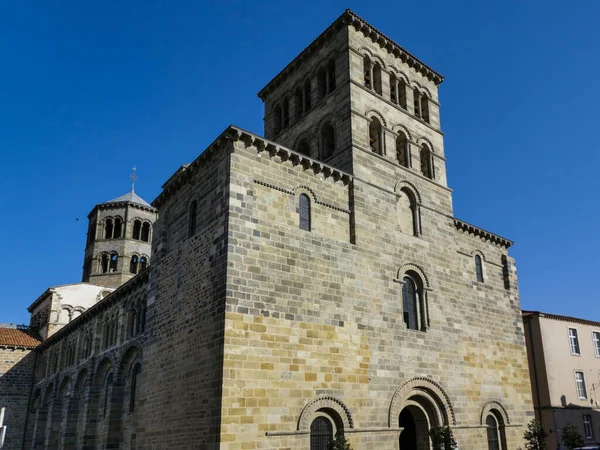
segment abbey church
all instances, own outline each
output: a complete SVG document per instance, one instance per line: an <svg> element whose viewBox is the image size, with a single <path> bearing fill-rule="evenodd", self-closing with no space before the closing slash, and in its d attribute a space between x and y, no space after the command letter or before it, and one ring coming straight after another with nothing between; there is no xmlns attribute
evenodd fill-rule
<svg viewBox="0 0 600 450"><path fill-rule="evenodd" d="M507 253L513 242L454 217L439 115L438 89L443 77L348 9L258 93L264 104L264 137L230 125L192 162L184 165L167 180L159 196L150 205L133 191L91 209L81 283L51 287L30 305L31 326L0 329L0 403L5 449L193 449L210 450L275 449L330 450L333 438L343 435L355 449L433 450L432 436L439 427L450 426L461 450L516 450L523 445L523 432L534 413L514 260Z"/></svg>

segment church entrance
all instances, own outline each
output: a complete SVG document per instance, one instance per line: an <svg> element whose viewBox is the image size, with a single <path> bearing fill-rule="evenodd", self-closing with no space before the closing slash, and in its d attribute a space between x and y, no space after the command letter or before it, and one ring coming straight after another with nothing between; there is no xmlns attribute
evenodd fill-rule
<svg viewBox="0 0 600 450"><path fill-rule="evenodd" d="M404 430L400 433L399 444L399 450L431 450L429 433L430 427L428 418L425 412L421 407L415 405L411 405L404 408L401 412L399 418L399 425Z"/></svg>

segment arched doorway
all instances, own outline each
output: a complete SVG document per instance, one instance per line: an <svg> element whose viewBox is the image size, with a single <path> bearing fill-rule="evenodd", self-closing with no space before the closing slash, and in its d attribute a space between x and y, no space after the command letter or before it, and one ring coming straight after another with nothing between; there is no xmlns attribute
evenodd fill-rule
<svg viewBox="0 0 600 450"><path fill-rule="evenodd" d="M454 412L448 397L440 385L433 381L425 378L414 378L401 385L395 393L390 408L390 426L399 426L402 430L399 436L399 450L432 450L431 431L439 427L455 424Z"/></svg>

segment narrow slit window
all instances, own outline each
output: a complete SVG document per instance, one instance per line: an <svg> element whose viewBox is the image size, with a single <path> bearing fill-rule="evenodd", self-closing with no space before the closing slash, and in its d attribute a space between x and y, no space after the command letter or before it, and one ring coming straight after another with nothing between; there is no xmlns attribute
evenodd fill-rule
<svg viewBox="0 0 600 450"><path fill-rule="evenodd" d="M188 237L190 237L194 236L196 232L197 220L197 203L198 202L194 201L191 204L189 214L189 222Z"/></svg>
<svg viewBox="0 0 600 450"><path fill-rule="evenodd" d="M480 256L479 255L475 255L476 278L478 282L484 282L483 273L482 260Z"/></svg>
<svg viewBox="0 0 600 450"><path fill-rule="evenodd" d="M309 196L305 194L301 194L299 200L299 225L300 229L308 231L312 230L311 229L311 208Z"/></svg>

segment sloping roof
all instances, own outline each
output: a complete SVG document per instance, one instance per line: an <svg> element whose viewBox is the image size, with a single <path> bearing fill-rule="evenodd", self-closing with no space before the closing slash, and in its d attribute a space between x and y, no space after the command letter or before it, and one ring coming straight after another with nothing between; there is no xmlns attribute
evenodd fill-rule
<svg viewBox="0 0 600 450"><path fill-rule="evenodd" d="M585 319L577 318L573 317L554 314L537 311L523 310L521 315L524 317L533 317L537 316L550 319L587 325L598 327L600 327L600 322L593 321Z"/></svg>
<svg viewBox="0 0 600 450"><path fill-rule="evenodd" d="M12 325L0 325L0 347L6 347L34 348L42 342L36 332L32 331L29 327Z"/></svg>
<svg viewBox="0 0 600 450"><path fill-rule="evenodd" d="M142 205L148 207L152 208L152 206L147 202L133 192L129 192L125 194L116 198L104 203L116 203L129 202Z"/></svg>

